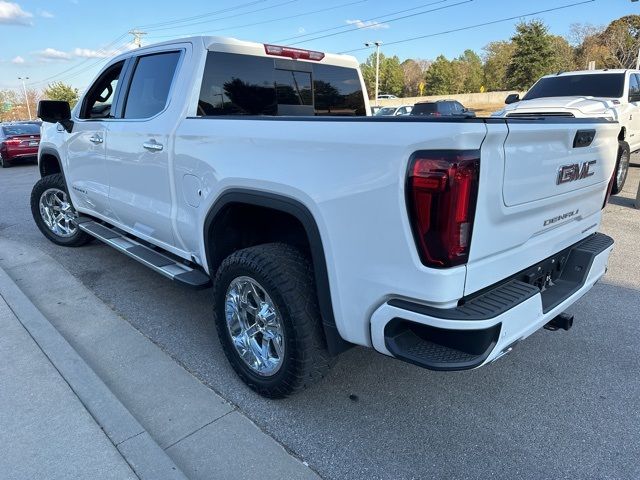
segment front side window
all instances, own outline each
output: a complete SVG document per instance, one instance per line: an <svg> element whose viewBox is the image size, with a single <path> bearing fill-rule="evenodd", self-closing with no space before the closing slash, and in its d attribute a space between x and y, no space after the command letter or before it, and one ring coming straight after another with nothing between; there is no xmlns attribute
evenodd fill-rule
<svg viewBox="0 0 640 480"><path fill-rule="evenodd" d="M303 62L283 61L265 57L218 52L210 52L207 58L198 106L198 116L235 115L280 115L287 116L304 115L365 115L364 98L360 81L356 69L347 68Z"/></svg>
<svg viewBox="0 0 640 480"><path fill-rule="evenodd" d="M180 56L180 52L167 52L139 57L136 62L124 109L124 119L143 119L150 118L164 110L168 100L170 90Z"/></svg>
<svg viewBox="0 0 640 480"><path fill-rule="evenodd" d="M99 119L112 118L113 114L112 109L118 83L124 64L124 60L115 64L107 69L89 89L87 94L84 99L80 113L80 118L85 119Z"/></svg>
<svg viewBox="0 0 640 480"><path fill-rule="evenodd" d="M630 77L629 94L628 99L631 103L637 101L640 96L640 84L638 80L638 75L632 74Z"/></svg>

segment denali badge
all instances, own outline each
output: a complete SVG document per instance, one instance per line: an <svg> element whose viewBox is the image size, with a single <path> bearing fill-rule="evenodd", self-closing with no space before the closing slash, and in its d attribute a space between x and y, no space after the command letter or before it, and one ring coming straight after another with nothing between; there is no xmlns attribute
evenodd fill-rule
<svg viewBox="0 0 640 480"><path fill-rule="evenodd" d="M558 185L586 178L594 175L594 172L590 171L590 167L596 164L596 159L588 162L584 162L581 164L573 164L561 166L558 171L557 180Z"/></svg>
<svg viewBox="0 0 640 480"><path fill-rule="evenodd" d="M568 212L558 216L548 219L544 221L544 226L547 226L554 223L567 219L576 215L579 213L579 209L576 209L576 210Z"/></svg>

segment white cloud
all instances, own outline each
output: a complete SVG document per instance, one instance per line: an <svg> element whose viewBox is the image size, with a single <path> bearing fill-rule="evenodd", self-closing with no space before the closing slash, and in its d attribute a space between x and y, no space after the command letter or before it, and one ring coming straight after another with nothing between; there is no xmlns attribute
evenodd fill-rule
<svg viewBox="0 0 640 480"><path fill-rule="evenodd" d="M16 3L0 0L0 24L31 26L32 24L31 19L34 15L25 11Z"/></svg>
<svg viewBox="0 0 640 480"><path fill-rule="evenodd" d="M306 33L306 29L303 27L299 27L297 30L298 35L299 34L303 34Z"/></svg>
<svg viewBox="0 0 640 480"><path fill-rule="evenodd" d="M44 60L62 60L66 61L71 59L71 55L69 53L51 48L47 48L41 51L35 53L40 58Z"/></svg>
<svg viewBox="0 0 640 480"><path fill-rule="evenodd" d="M346 23L350 25L354 25L361 29L370 29L375 30L386 29L390 28L388 24L375 21L363 21L359 19L354 20L346 20Z"/></svg>
<svg viewBox="0 0 640 480"><path fill-rule="evenodd" d="M54 15L54 14L48 11L44 10L38 10L37 13L40 17L44 18L48 18L48 19L56 17Z"/></svg>
<svg viewBox="0 0 640 480"><path fill-rule="evenodd" d="M77 57L86 58L106 58L112 56L116 52L110 52L102 50L95 50L84 48L75 48L73 51L73 55Z"/></svg>
<svg viewBox="0 0 640 480"><path fill-rule="evenodd" d="M16 64L23 64L25 63L25 59L24 58L20 56L17 56L11 60L11 63Z"/></svg>

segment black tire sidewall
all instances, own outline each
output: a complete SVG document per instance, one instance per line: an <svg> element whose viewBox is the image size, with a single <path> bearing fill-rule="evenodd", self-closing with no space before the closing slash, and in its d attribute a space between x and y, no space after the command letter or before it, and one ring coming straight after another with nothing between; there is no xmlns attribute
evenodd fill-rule
<svg viewBox="0 0 640 480"><path fill-rule="evenodd" d="M268 276L258 270L239 263L235 263L227 268L217 277L214 292L216 327L225 353L233 368L244 381L251 386L255 385L259 391L275 389L288 379L291 373L296 354L295 335L291 314L280 290ZM284 360L278 372L271 376L261 376L254 372L241 358L232 342L231 336L226 324L225 311L226 294L230 284L235 279L242 276L250 277L260 284L272 299L280 315L284 331L285 349Z"/></svg>
<svg viewBox="0 0 640 480"><path fill-rule="evenodd" d="M619 145L616 164L616 167L613 174L614 176L612 191L612 194L617 194L621 192L623 188L625 182L628 175L628 165L627 168L627 173L621 183L622 184L618 184L618 174L619 170L622 165L622 158L624 153L626 152L628 158L627 162L630 162L630 148L627 142L623 141L619 141Z"/></svg>
<svg viewBox="0 0 640 480"><path fill-rule="evenodd" d="M41 215L39 207L39 202L42 195L45 191L52 188L56 188L65 192L70 201L68 190L64 178L62 174L54 174L42 178L34 185L31 195L31 209L34 220L39 229L49 240L58 245L65 246L78 246L83 245L92 239L90 236L78 228L75 234L69 237L61 237L52 232L44 222Z"/></svg>

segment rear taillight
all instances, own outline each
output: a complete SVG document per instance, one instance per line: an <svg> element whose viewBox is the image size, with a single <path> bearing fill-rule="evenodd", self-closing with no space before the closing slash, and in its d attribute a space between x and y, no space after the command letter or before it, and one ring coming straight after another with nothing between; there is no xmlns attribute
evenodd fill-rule
<svg viewBox="0 0 640 480"><path fill-rule="evenodd" d="M325 55L323 52L307 50L281 46L264 44L266 54L296 59L310 60L317 61L321 61Z"/></svg>
<svg viewBox="0 0 640 480"><path fill-rule="evenodd" d="M15 146L20 145L22 141L21 139L14 138L10 138L12 139L5 140L5 144Z"/></svg>
<svg viewBox="0 0 640 480"><path fill-rule="evenodd" d="M443 268L467 263L468 259L478 192L480 164L480 152L476 150L448 151L418 151L413 157L408 174L407 198L411 224L422 262L428 267Z"/></svg>

